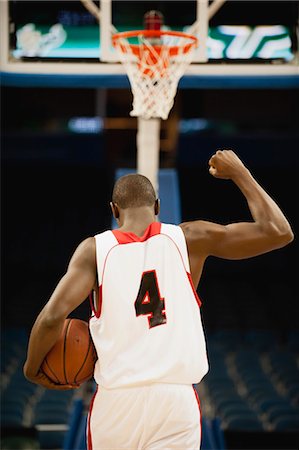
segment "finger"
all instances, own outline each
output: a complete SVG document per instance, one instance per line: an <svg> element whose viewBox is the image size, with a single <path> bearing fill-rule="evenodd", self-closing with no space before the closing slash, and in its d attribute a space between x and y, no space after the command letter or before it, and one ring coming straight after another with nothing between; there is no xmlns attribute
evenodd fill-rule
<svg viewBox="0 0 299 450"><path fill-rule="evenodd" d="M208 163L211 167L212 166L215 164L215 155L213 155L210 159Z"/></svg>
<svg viewBox="0 0 299 450"><path fill-rule="evenodd" d="M80 387L80 385L74 384L59 384L54 382L50 379L42 372L41 371L38 375L37 380L38 383L49 389L61 390L74 389Z"/></svg>
<svg viewBox="0 0 299 450"><path fill-rule="evenodd" d="M55 390L63 391L68 390L77 389L81 386L77 385L68 385L70 384L65 385L61 385L53 383L45 384L43 386L48 389Z"/></svg>
<svg viewBox="0 0 299 450"><path fill-rule="evenodd" d="M215 167L211 166L209 169L209 173L214 176L216 175L217 171Z"/></svg>
<svg viewBox="0 0 299 450"><path fill-rule="evenodd" d="M80 385L74 384L58 384L50 382L47 387L51 389L60 390L65 390L76 389L80 387Z"/></svg>
<svg viewBox="0 0 299 450"><path fill-rule="evenodd" d="M75 385L55 385L51 387L51 389L58 390L68 390L77 389L81 386Z"/></svg>

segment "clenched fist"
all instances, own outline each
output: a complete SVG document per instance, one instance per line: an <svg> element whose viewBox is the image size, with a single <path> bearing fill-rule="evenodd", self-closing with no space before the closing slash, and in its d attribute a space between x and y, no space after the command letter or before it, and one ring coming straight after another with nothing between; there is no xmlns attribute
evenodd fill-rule
<svg viewBox="0 0 299 450"><path fill-rule="evenodd" d="M232 179L238 175L242 172L247 170L242 162L235 153L231 150L219 150L209 159L209 170L210 174L217 178L226 179Z"/></svg>

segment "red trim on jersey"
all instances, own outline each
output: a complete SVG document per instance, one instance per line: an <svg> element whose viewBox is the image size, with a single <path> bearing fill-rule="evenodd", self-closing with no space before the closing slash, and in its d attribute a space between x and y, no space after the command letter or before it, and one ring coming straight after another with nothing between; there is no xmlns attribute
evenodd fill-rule
<svg viewBox="0 0 299 450"><path fill-rule="evenodd" d="M193 385L193 388L197 402L198 403L200 418L200 442L201 444L202 434L202 416L200 400L198 394L198 392L197 392L195 387Z"/></svg>
<svg viewBox="0 0 299 450"><path fill-rule="evenodd" d="M159 222L152 222L146 229L144 233L141 237L131 232L124 232L117 229L112 231L119 244L126 244L134 242L143 242L156 235L160 234L161 227L161 223Z"/></svg>
<svg viewBox="0 0 299 450"><path fill-rule="evenodd" d="M89 450L93 450L91 434L90 424L90 420L94 402L96 395L98 391L98 384L95 391L95 392L91 400L89 410L87 424L87 449Z"/></svg>
<svg viewBox="0 0 299 450"><path fill-rule="evenodd" d="M199 307L201 307L202 303L201 300L200 300L194 285L193 282L191 275L188 271L187 273L186 271L188 279L190 283L192 289L197 302Z"/></svg>
<svg viewBox="0 0 299 450"><path fill-rule="evenodd" d="M98 289L98 300L97 311L95 313L96 317L99 318L101 314L102 310L102 285L100 285Z"/></svg>
<svg viewBox="0 0 299 450"><path fill-rule="evenodd" d="M95 316L98 318L100 317L102 308L102 286L101 284L98 288L98 301L97 308L95 308L95 305L93 296L94 290L89 294L89 296L90 306Z"/></svg>

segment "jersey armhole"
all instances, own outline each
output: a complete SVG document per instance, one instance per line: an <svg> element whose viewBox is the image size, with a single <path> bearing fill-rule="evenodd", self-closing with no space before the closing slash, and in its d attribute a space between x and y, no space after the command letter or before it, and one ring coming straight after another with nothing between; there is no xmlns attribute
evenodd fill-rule
<svg viewBox="0 0 299 450"><path fill-rule="evenodd" d="M93 314L96 318L99 318L101 314L102 306L102 288L101 284L98 288L98 292L97 292L93 289L89 295L89 297L90 307Z"/></svg>

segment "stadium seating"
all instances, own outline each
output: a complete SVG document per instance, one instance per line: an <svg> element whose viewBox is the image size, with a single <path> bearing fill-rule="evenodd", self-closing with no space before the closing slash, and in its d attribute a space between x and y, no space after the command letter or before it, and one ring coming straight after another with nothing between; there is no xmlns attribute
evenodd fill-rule
<svg viewBox="0 0 299 450"><path fill-rule="evenodd" d="M284 344L280 334L271 330L252 329L246 332L226 330L218 331L208 338L208 342L210 361L210 371L203 381L208 395L205 401L210 401L210 407L220 419L223 430L282 431L291 431L298 428L298 386L299 372L296 357L295 333L291 332L287 335Z"/></svg>

